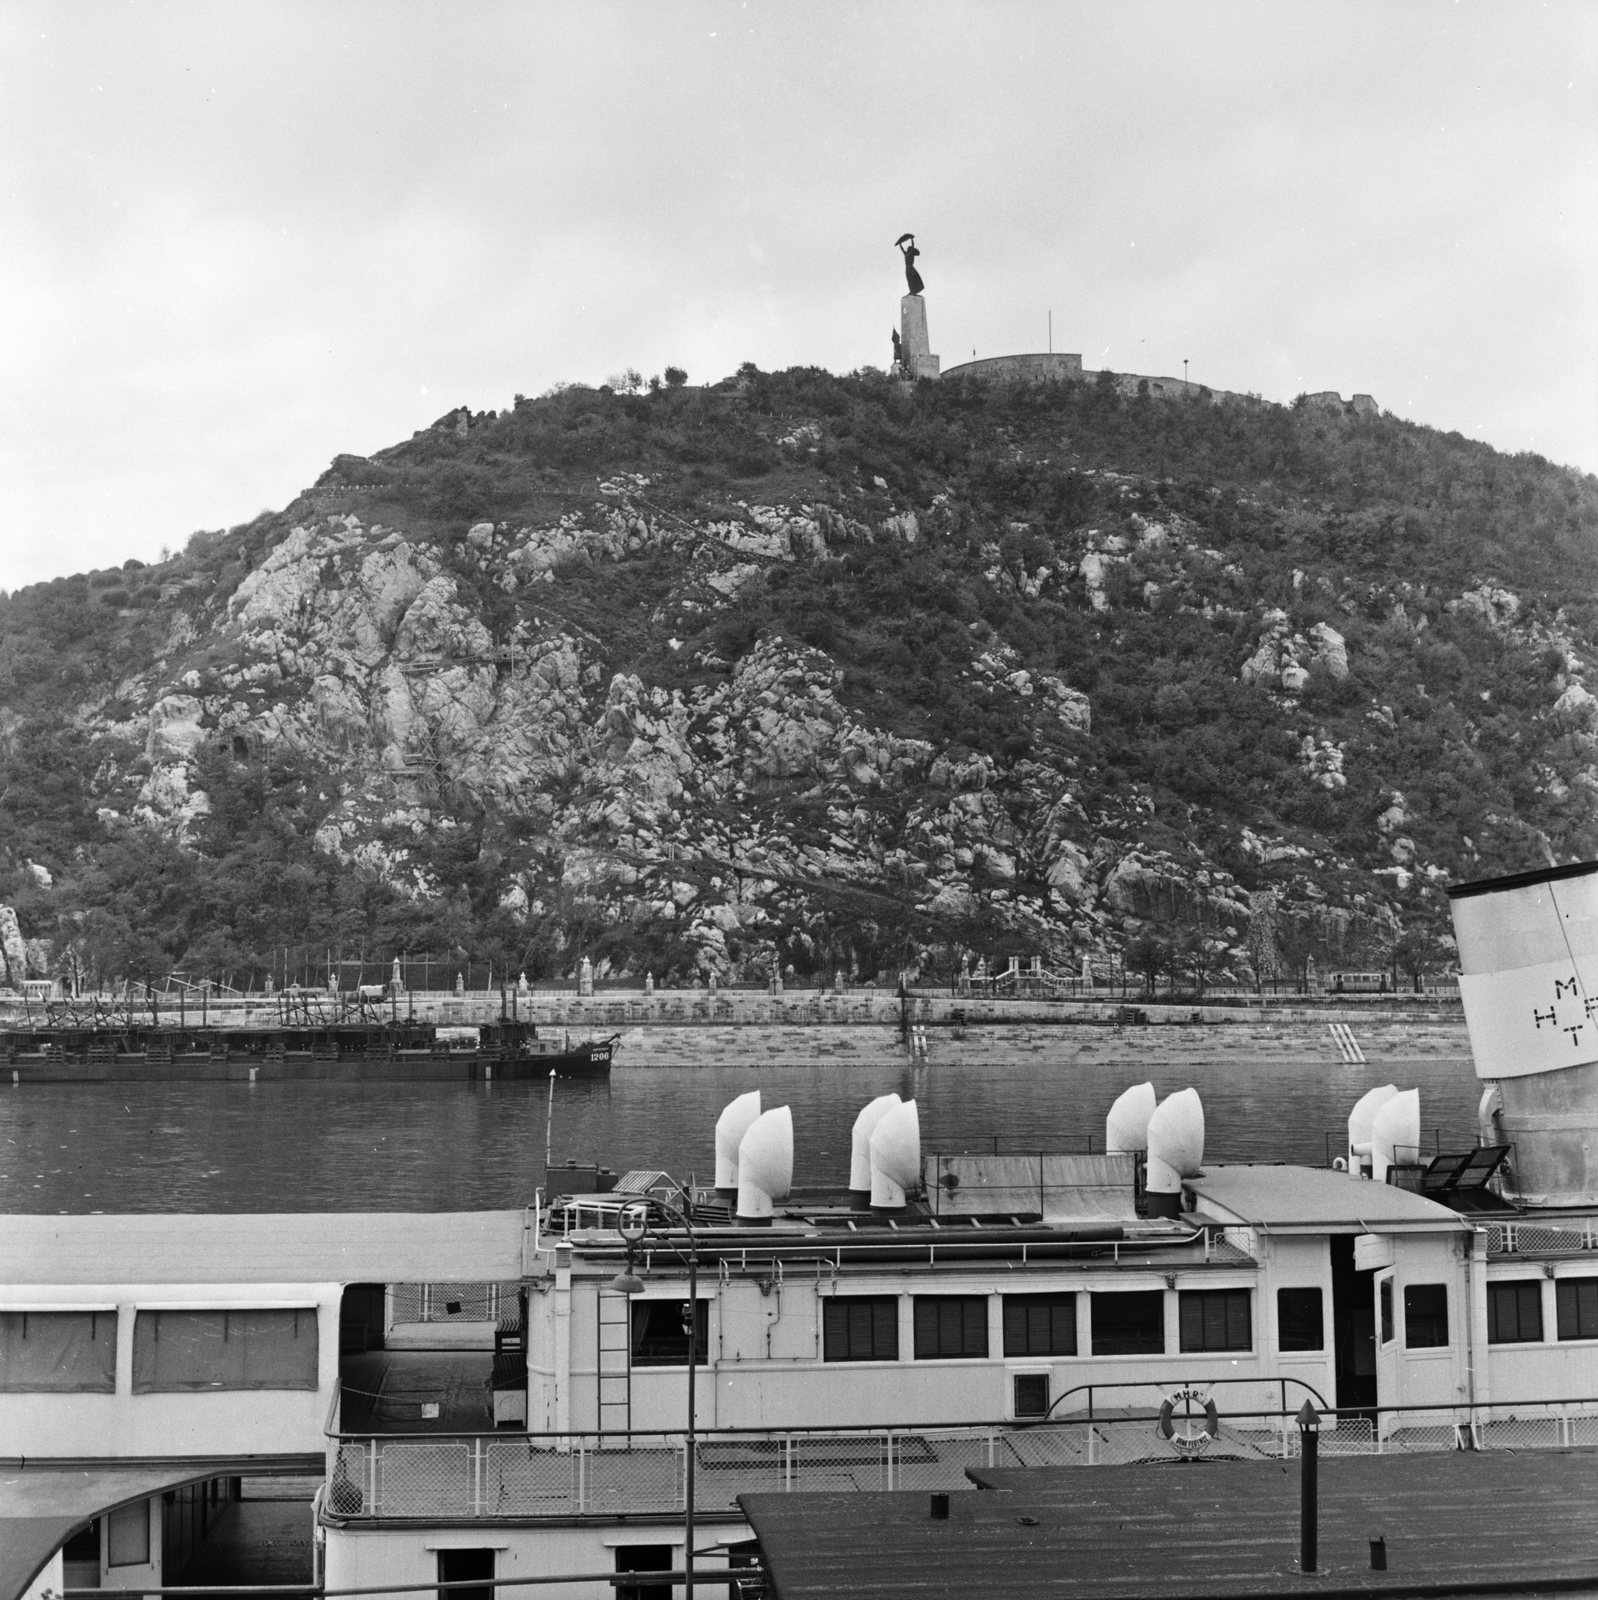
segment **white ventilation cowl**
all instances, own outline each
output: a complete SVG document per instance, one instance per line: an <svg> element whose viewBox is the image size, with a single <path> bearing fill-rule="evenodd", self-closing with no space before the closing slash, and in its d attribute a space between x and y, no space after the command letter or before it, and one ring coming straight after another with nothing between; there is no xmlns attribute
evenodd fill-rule
<svg viewBox="0 0 1598 1600"><path fill-rule="evenodd" d="M1367 1091L1354 1106L1348 1117L1348 1173L1354 1179L1369 1176L1372 1130L1377 1115L1383 1105L1399 1093L1394 1084L1386 1084Z"/></svg>
<svg viewBox="0 0 1598 1600"><path fill-rule="evenodd" d="M906 1193L916 1187L920 1178L920 1140L918 1111L914 1099L889 1108L879 1120L869 1142L871 1177L871 1204L873 1208L902 1209L906 1203Z"/></svg>
<svg viewBox="0 0 1598 1600"><path fill-rule="evenodd" d="M874 1098L860 1111L853 1125L849 1190L856 1192L869 1192L872 1183L870 1149L871 1136L882 1117L892 1108L902 1103L901 1098L896 1092Z"/></svg>
<svg viewBox="0 0 1598 1600"><path fill-rule="evenodd" d="M792 1115L789 1107L782 1106L763 1113L750 1124L739 1146L737 1216L740 1221L769 1221L773 1213L773 1203L788 1198L792 1180L794 1147Z"/></svg>
<svg viewBox="0 0 1598 1600"><path fill-rule="evenodd" d="M1127 1088L1113 1103L1106 1117L1106 1153L1143 1153L1148 1147L1148 1125L1156 1106L1156 1095L1152 1081Z"/></svg>
<svg viewBox="0 0 1598 1600"><path fill-rule="evenodd" d="M757 1089L737 1097L724 1108L717 1121L715 1133L715 1186L718 1191L734 1191L739 1185L739 1151L741 1143L749 1128L761 1114L761 1094Z"/></svg>
<svg viewBox="0 0 1598 1600"><path fill-rule="evenodd" d="M1154 1110L1147 1127L1147 1159L1145 1188L1148 1193L1170 1196L1181 1194L1181 1179L1198 1177L1201 1172L1205 1138L1205 1119L1201 1100L1195 1089L1190 1087L1165 1098Z"/></svg>
<svg viewBox="0 0 1598 1600"><path fill-rule="evenodd" d="M1371 1141L1371 1173L1373 1181L1386 1183L1389 1167L1396 1162L1413 1162L1418 1158L1420 1139L1420 1109L1418 1088L1397 1093L1385 1102L1377 1112L1373 1123Z"/></svg>

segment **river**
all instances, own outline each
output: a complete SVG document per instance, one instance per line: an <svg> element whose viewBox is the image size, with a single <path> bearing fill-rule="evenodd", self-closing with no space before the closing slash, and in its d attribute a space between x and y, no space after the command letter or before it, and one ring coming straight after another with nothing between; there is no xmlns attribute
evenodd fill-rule
<svg viewBox="0 0 1598 1600"><path fill-rule="evenodd" d="M261 1083L0 1086L0 1212L407 1210L503 1208L526 1204L543 1179L547 1086L505 1082L479 1085ZM1151 1076L1161 1095L1192 1084L1207 1109L1207 1161L1277 1160L1322 1165L1328 1131L1338 1138L1352 1103L1368 1088L1387 1081L1419 1089L1427 1146L1436 1128L1444 1149L1473 1144L1478 1086L1467 1060L1451 1057L1358 1065L1306 1058L1192 1061L1171 1067L1123 1060L924 1065L916 1068L829 1062L806 1066L617 1068L608 1083L558 1082L553 1109L553 1160L597 1160L616 1169L651 1167L710 1177L715 1115L734 1095L759 1087L766 1106L791 1105L796 1133L795 1184L843 1183L847 1176L850 1127L861 1105L890 1090L918 1100L925 1150L1073 1148L1102 1130L1108 1105L1127 1084Z"/></svg>

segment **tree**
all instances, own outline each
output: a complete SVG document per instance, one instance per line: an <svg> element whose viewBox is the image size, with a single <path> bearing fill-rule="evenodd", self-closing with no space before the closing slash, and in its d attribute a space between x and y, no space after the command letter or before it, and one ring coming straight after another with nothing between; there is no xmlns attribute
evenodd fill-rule
<svg viewBox="0 0 1598 1600"><path fill-rule="evenodd" d="M1453 953L1433 930L1423 927L1414 927L1403 931L1392 948L1392 961L1395 971L1406 975L1415 989L1420 990L1422 978L1445 966Z"/></svg>
<svg viewBox="0 0 1598 1600"><path fill-rule="evenodd" d="M664 378L666 385L670 388L678 388L686 384L688 375L685 370L679 367L668 365L664 370Z"/></svg>
<svg viewBox="0 0 1598 1600"><path fill-rule="evenodd" d="M1169 969L1172 961L1172 949L1167 941L1152 933L1144 933L1133 941L1126 951L1126 964L1144 978L1146 989L1151 994L1155 992L1159 977Z"/></svg>

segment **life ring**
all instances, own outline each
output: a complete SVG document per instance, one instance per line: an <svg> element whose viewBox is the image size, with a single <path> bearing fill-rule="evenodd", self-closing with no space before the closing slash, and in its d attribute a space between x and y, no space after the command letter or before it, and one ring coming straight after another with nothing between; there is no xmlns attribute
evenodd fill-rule
<svg viewBox="0 0 1598 1600"><path fill-rule="evenodd" d="M1158 1415L1157 1432L1183 1454L1204 1451L1219 1434L1219 1416L1217 1406L1211 1397L1199 1390L1184 1388L1174 1392L1163 1401ZM1178 1427L1173 1416L1177 1404L1202 1403L1205 1418L1198 1432Z"/></svg>

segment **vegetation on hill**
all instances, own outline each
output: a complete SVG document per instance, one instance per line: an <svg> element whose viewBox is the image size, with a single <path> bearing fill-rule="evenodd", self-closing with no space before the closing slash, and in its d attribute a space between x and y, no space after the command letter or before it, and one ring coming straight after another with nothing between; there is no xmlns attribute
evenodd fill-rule
<svg viewBox="0 0 1598 1600"><path fill-rule="evenodd" d="M614 971L949 971L964 951L1243 983L1318 962L1430 970L1448 961L1442 883L1598 853L1598 700L1586 690L1598 643L1598 481L1398 420L1244 402L1127 398L1095 381L1009 389L747 368L724 385L629 393L569 387L495 415L458 412L370 460L342 456L300 501L233 530L196 534L172 561L74 576L0 598L0 895L50 960L98 977L158 978L173 968L243 982L311 966L310 954L432 952L439 961L539 977L591 955ZM412 645L339 632L338 590L365 583L397 533L450 644ZM762 753L772 716L800 727L806 705L831 719L827 740L788 763ZM675 778L611 805L627 778L619 716L639 771L680 744ZM290 551L319 571L317 595L263 606ZM406 672L415 714L395 733L382 673ZM492 760L468 759L461 705L501 739ZM416 687L433 659L461 663L455 700ZM547 702L511 703L544 670L567 722L546 729ZM192 718L193 737L164 750L161 718ZM288 543L335 519L333 543ZM536 724L533 753L506 738Z"/></svg>

